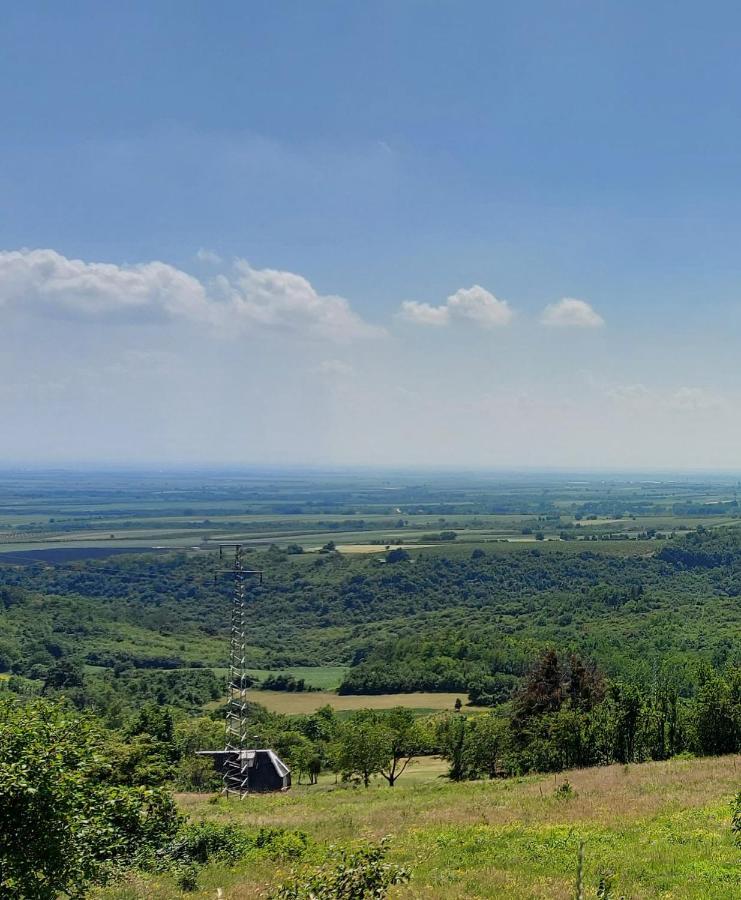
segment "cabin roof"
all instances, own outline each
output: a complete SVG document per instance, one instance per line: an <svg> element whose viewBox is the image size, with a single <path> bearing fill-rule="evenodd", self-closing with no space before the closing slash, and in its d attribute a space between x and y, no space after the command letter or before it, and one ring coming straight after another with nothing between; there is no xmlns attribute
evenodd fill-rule
<svg viewBox="0 0 741 900"><path fill-rule="evenodd" d="M235 750L201 750L197 751L197 755L217 757L215 756L224 756L232 754L244 754L244 758L249 761L254 760L256 756L260 755L268 758L278 774L283 777L289 774L291 770L278 756L272 749L248 749L243 751Z"/></svg>

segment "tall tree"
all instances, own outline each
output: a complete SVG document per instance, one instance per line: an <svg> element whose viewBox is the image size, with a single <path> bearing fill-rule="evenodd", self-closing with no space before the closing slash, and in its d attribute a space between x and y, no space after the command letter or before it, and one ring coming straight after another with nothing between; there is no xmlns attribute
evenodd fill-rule
<svg viewBox="0 0 741 900"><path fill-rule="evenodd" d="M380 773L387 781L390 787L394 786L397 779L403 774L411 760L420 752L425 742L421 729L416 723L415 718L411 710L403 707L396 707L383 717L381 724L387 734L387 744L391 754L387 763L380 768Z"/></svg>
<svg viewBox="0 0 741 900"><path fill-rule="evenodd" d="M377 721L375 717L362 713L356 713L340 729L336 758L338 769L346 777L360 777L367 788L372 776L381 772L392 756L390 731Z"/></svg>

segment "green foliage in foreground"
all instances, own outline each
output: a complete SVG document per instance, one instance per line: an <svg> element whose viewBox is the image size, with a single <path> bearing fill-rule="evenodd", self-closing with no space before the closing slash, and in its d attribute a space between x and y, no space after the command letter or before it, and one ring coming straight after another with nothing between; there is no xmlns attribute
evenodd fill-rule
<svg viewBox="0 0 741 900"><path fill-rule="evenodd" d="M301 860L310 844L306 833L278 828L263 828L255 832L233 824L189 823L178 813L172 795L162 788L152 788L130 781L159 779L152 774L174 737L171 718L154 707L145 707L129 735L129 741L146 736L148 765L132 774L117 738L92 719L48 700L20 704L5 701L0 710L0 900L55 900L60 894L83 898L93 885L105 883L132 869L175 876L183 887L196 885L199 868L214 860L232 864L250 854L285 860Z"/></svg>
<svg viewBox="0 0 741 900"><path fill-rule="evenodd" d="M153 889L159 884L176 885L185 892L218 875L220 885L267 881L280 899L307 897L307 884L318 898L383 897L389 885L403 885L412 864L416 883L441 888L430 897L446 897L445 887L453 884L473 896L490 895L496 886L485 879L505 874L510 896L527 897L526 886L544 880L573 883L579 840L587 841L584 880L589 892L609 884L608 868L615 873L615 889L653 897L674 889L677 898L726 899L740 883L728 850L732 842L727 787L733 776L720 761L678 762L675 781L666 781L669 768L644 777L637 766L605 781L622 806L621 821L564 826L570 816L599 813L602 777L583 771L569 774L570 788L532 792L533 779L421 785L407 778L394 790L312 787L296 793L260 798L262 828L256 831L247 824L254 813L249 804L204 801L196 813L202 821L184 821L166 791L123 784L117 738L89 718L47 701L0 705L0 895L1 900L55 900L61 894L82 898L97 885L111 884L104 896L120 896L114 883L127 872L138 871L152 889L140 897L180 896ZM694 764L701 766L702 791L694 794L693 804L712 802L712 810L678 808L651 779L658 777L675 793ZM134 730L165 745L177 736L167 715L145 708ZM359 830L379 826L398 835L389 847L358 847L353 842ZM649 834L653 869L634 863L634 854L645 853ZM401 739L414 724L401 718L395 727ZM645 817L664 803L667 811L654 821ZM507 821L507 806L517 810L518 825ZM650 804L639 817L632 812L632 803ZM288 880L275 862L295 867ZM295 828L305 822L313 837ZM488 821L502 811L505 822ZM315 733L327 723L312 722ZM651 891L634 890L650 884Z"/></svg>
<svg viewBox="0 0 741 900"><path fill-rule="evenodd" d="M162 791L116 784L106 749L109 742L100 727L53 704L38 702L23 706L5 702L0 708L0 895L8 900L53 900L61 893L82 897L91 883L106 880L117 867L127 867L144 848L156 847L174 836L181 821L170 796Z"/></svg>
<svg viewBox="0 0 741 900"><path fill-rule="evenodd" d="M382 900L387 896L389 887L406 883L412 877L408 869L384 862L389 842L385 840L377 845L368 845L352 849L344 848L335 849L327 863L312 871L303 870L294 873L291 878L271 895L272 900Z"/></svg>

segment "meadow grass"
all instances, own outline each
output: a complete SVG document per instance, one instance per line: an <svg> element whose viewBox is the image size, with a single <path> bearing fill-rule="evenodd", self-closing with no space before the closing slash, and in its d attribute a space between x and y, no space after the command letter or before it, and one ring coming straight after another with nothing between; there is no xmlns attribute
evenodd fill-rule
<svg viewBox="0 0 741 900"><path fill-rule="evenodd" d="M257 669L248 669L249 675L260 680L264 679L271 675L291 675L297 679L304 679L307 686L325 691L333 691L338 688L348 670L347 666L291 666L277 670ZM258 702L262 692L254 697ZM225 674L227 670L222 670Z"/></svg>
<svg viewBox="0 0 741 900"><path fill-rule="evenodd" d="M741 872L738 848L734 846L730 828L730 800L740 784L741 756L586 769L546 776L452 784L442 777L445 765L438 759L420 760L392 789L380 782L367 789L336 785L333 777L323 776L318 787L296 786L287 794L255 796L242 801L210 800L198 795L180 795L179 804L194 819L303 829L320 844L343 843L392 835L391 861L411 867L412 883L393 889L392 897L431 900L485 898L516 900L572 900L574 893L579 842L585 841L585 896L595 898L600 875L609 870L615 874L615 896L633 900L730 900L741 895ZM286 875L288 865L252 858L231 870L214 863L202 873L199 890L189 896L202 900L215 897L220 887L225 900L249 900L263 896ZM139 878L102 893L106 900L164 900L183 896L170 881ZM568 779L571 791L556 791Z"/></svg>

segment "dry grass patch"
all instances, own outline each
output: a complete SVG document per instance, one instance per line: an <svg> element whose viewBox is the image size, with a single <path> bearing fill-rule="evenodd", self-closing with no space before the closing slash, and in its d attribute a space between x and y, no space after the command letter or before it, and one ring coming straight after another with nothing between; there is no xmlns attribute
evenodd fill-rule
<svg viewBox="0 0 741 900"><path fill-rule="evenodd" d="M346 710L373 709L389 709L399 706L413 709L433 711L454 709L456 699L461 698L464 702L466 694L452 693L431 693L427 692L373 695L339 695L333 692L321 691L309 692L256 691L251 695L254 700L272 711L285 714L309 714L323 706L328 705L339 711ZM473 707L466 707L467 711L478 711Z"/></svg>

